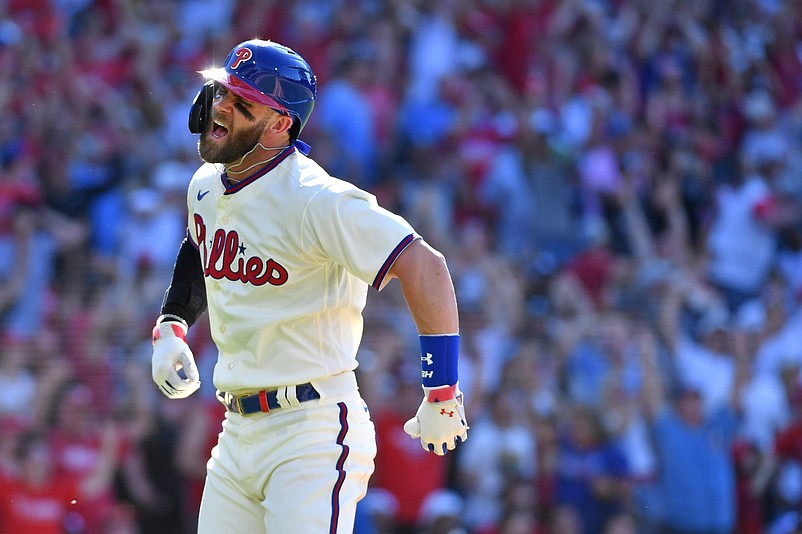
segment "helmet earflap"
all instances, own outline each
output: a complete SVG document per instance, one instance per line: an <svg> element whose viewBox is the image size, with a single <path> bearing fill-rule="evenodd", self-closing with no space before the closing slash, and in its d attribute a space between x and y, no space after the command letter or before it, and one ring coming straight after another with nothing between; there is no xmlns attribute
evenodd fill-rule
<svg viewBox="0 0 802 534"><path fill-rule="evenodd" d="M198 134L203 133L207 126L209 121L211 107L213 103L213 99L218 87L218 82L211 80L207 80L204 84L196 96L190 110L188 124L190 132L194 134Z"/></svg>

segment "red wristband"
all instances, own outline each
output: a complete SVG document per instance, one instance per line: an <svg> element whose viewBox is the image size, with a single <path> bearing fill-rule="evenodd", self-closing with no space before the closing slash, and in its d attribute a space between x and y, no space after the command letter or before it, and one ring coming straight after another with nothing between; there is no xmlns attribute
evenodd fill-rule
<svg viewBox="0 0 802 534"><path fill-rule="evenodd" d="M435 389L431 389L428 393L426 399L429 402L440 402L453 399L457 396L457 384L449 386Z"/></svg>
<svg viewBox="0 0 802 534"><path fill-rule="evenodd" d="M186 339L184 331L178 324L171 324L170 326L173 331L174 335L180 339L186 342ZM161 332L157 324L152 331L152 343L155 344L156 340L161 339Z"/></svg>

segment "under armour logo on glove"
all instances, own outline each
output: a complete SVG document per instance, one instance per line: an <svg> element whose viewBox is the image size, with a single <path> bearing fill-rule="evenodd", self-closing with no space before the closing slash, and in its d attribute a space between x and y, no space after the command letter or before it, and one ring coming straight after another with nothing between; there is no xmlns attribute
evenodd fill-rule
<svg viewBox="0 0 802 534"><path fill-rule="evenodd" d="M414 438L420 438L421 444L424 449L439 455L443 455L456 448L457 444L466 441L469 427L466 420L463 403L463 397L457 384L438 388L423 387L424 393L424 398L415 416L407 421L404 426L405 432Z"/></svg>

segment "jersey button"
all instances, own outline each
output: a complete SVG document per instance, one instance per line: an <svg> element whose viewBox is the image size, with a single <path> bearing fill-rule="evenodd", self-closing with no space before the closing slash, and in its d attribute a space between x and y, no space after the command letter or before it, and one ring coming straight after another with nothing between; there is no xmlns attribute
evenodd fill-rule
<svg viewBox="0 0 802 534"><path fill-rule="evenodd" d="M228 371L229 370L232 370L234 366L234 364L233 363L229 363L227 366Z"/></svg>
<svg viewBox="0 0 802 534"><path fill-rule="evenodd" d="M228 224L229 220L227 216L223 216L222 218L221 216L221 222L224 224Z"/></svg>
<svg viewBox="0 0 802 534"><path fill-rule="evenodd" d="M219 330L221 333L225 333L226 329L225 325L221 325L219 329Z"/></svg>

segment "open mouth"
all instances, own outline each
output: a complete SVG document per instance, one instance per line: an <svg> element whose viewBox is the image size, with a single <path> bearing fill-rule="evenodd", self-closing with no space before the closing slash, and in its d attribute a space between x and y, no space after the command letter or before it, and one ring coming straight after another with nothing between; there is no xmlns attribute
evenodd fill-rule
<svg viewBox="0 0 802 534"><path fill-rule="evenodd" d="M211 131L211 135L215 138L219 139L225 137L228 133L228 129L218 122L214 121L212 125Z"/></svg>

